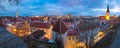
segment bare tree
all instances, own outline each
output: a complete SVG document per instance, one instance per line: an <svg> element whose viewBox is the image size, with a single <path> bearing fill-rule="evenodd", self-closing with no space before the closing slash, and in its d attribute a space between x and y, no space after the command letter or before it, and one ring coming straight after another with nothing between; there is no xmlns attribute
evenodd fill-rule
<svg viewBox="0 0 120 48"><path fill-rule="evenodd" d="M18 6L22 0L8 0L8 1L10 5L14 5Z"/></svg>
<svg viewBox="0 0 120 48"><path fill-rule="evenodd" d="M94 29L97 25L97 23L83 23L85 24L81 24L77 27L79 27L79 29L83 31L83 33L84 37L83 35L84 39L82 40L84 40L87 47L88 48L90 48L92 45L94 40L94 36L93 31ZM86 33L87 30L92 30L87 32Z"/></svg>
<svg viewBox="0 0 120 48"><path fill-rule="evenodd" d="M19 4L23 1L22 0L0 0L0 9L1 9L5 10L5 5L1 4L4 3L6 1L8 2L10 6L16 6L21 5Z"/></svg>

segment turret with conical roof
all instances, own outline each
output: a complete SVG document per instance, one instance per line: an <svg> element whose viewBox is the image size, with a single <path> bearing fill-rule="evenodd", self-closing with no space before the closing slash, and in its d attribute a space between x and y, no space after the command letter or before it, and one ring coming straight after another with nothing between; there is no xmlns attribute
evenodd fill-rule
<svg viewBox="0 0 120 48"><path fill-rule="evenodd" d="M109 3L107 6L107 12L109 12Z"/></svg>

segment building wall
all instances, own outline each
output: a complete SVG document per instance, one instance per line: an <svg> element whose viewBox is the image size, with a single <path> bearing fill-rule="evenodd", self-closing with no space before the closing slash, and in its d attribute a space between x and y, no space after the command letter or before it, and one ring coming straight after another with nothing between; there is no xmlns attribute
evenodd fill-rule
<svg viewBox="0 0 120 48"><path fill-rule="evenodd" d="M67 36L67 31L63 34L58 34L57 32L53 31L52 34L53 34L52 38L54 41L57 37L58 40L62 40L62 42L64 46L64 48L72 48L76 47L77 42L79 41L79 36Z"/></svg>
<svg viewBox="0 0 120 48"><path fill-rule="evenodd" d="M75 48L77 43L79 40L79 36L67 36L66 41L65 48Z"/></svg>
<svg viewBox="0 0 120 48"><path fill-rule="evenodd" d="M18 24L9 26L6 28L11 28L9 31L17 36L23 37L24 36L29 36L27 35L31 34L31 32L30 27L28 23L24 23L26 24Z"/></svg>
<svg viewBox="0 0 120 48"><path fill-rule="evenodd" d="M52 39L55 40L57 36L57 33L54 31L52 31Z"/></svg>
<svg viewBox="0 0 120 48"><path fill-rule="evenodd" d="M45 35L48 39L52 39L52 25L51 27L47 29L43 29L46 33L46 35Z"/></svg>
<svg viewBox="0 0 120 48"><path fill-rule="evenodd" d="M5 29L7 30L13 34L17 33L16 32L16 26L12 25L13 26L9 26Z"/></svg>

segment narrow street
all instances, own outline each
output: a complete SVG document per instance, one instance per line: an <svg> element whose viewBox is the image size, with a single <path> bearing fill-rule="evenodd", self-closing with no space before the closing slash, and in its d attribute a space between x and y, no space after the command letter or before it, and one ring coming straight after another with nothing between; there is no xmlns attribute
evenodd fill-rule
<svg viewBox="0 0 120 48"><path fill-rule="evenodd" d="M119 26L120 24L118 23L114 25L115 26L106 31L107 32L106 36L94 45L93 48L97 48L95 47L100 48L116 48L114 47L118 48L120 47L118 47L119 45L120 40L119 42L120 38L120 36L119 38L120 34L119 30L120 32Z"/></svg>

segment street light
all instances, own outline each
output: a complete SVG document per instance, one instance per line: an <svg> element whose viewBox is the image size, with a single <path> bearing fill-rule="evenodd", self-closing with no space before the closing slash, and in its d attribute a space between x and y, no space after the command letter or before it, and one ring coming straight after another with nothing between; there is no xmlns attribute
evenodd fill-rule
<svg viewBox="0 0 120 48"><path fill-rule="evenodd" d="M106 34L103 32L99 32L98 35L98 37L102 37Z"/></svg>
<svg viewBox="0 0 120 48"><path fill-rule="evenodd" d="M15 32L18 30L14 29L12 30Z"/></svg>
<svg viewBox="0 0 120 48"><path fill-rule="evenodd" d="M87 48L85 43L83 42L79 42L76 46L77 48L81 48L79 47L83 48Z"/></svg>
<svg viewBox="0 0 120 48"><path fill-rule="evenodd" d="M105 35L105 33L101 31L102 32L99 32L95 38L94 43L95 43L102 39Z"/></svg>
<svg viewBox="0 0 120 48"><path fill-rule="evenodd" d="M113 25L111 25L110 28L113 28Z"/></svg>

